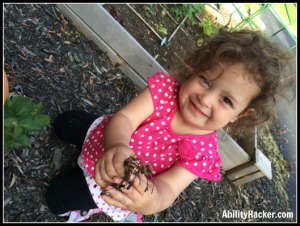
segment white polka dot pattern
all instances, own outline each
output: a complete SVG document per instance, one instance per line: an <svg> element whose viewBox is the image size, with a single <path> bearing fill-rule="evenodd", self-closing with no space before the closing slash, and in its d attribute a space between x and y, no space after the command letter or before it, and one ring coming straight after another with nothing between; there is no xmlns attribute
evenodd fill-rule
<svg viewBox="0 0 300 226"><path fill-rule="evenodd" d="M144 121L132 135L129 145L144 163L148 163L152 166L154 175L156 175L166 170L175 164L183 167L190 171L199 177L210 180L216 181L221 179L220 171L221 159L218 152L217 139L217 132L207 135L179 135L174 133L171 128L171 122L178 108L177 99L179 89L178 85L173 77L169 75L161 73L157 73L152 76L148 77L149 88L151 93L155 111ZM93 188L94 167L97 160L103 152L103 136L105 127L112 116L108 115L103 117L102 122L96 121L91 127L86 138L81 156L83 160L79 162L80 166L87 169L86 173L89 178L88 183L92 186L89 186L94 199L97 203L98 207L105 205L102 200L98 193L95 192ZM108 207L104 211L108 211L108 215L113 210Z"/></svg>

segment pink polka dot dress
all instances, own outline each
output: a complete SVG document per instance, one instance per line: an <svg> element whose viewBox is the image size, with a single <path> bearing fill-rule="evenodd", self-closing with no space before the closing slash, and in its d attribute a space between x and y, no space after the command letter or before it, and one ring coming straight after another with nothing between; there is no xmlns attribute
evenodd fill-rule
<svg viewBox="0 0 300 226"><path fill-rule="evenodd" d="M179 87L175 79L170 75L159 72L153 75L148 77L148 86L152 96L154 107L154 111L138 128L132 135L129 145L143 163L148 163L152 166L153 172L153 176L160 174L175 164L183 167L201 178L218 182L221 178L220 170L221 160L218 150L217 131L207 135L180 135L173 132L171 127L171 123L174 116L178 109L178 104L177 100ZM103 141L104 129L112 115L106 115L96 120L90 128L83 147L82 152L78 160L78 164L83 170L92 195L95 202L101 210L110 216L115 221L119 221L123 218L132 214L132 212L113 207L105 203L101 198L101 188L94 182L94 167L98 159L104 151Z"/></svg>

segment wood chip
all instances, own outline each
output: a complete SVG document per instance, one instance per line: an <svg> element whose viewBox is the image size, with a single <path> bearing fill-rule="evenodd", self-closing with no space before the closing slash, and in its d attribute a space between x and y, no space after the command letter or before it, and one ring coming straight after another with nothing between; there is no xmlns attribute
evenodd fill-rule
<svg viewBox="0 0 300 226"><path fill-rule="evenodd" d="M13 176L10 184L10 188L15 184L18 178L13 172Z"/></svg>

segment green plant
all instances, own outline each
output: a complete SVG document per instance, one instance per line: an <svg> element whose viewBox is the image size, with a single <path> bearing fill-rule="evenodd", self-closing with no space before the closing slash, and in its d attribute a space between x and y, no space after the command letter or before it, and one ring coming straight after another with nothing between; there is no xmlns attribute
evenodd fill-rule
<svg viewBox="0 0 300 226"><path fill-rule="evenodd" d="M210 36L218 32L220 28L220 25L216 23L213 23L211 19L207 16L208 15L204 16L202 21L198 23L198 26L203 28L203 32L206 36ZM197 41L197 46L201 46L203 42L203 39L201 38L200 37Z"/></svg>
<svg viewBox="0 0 300 226"><path fill-rule="evenodd" d="M42 101L35 105L32 100L28 98L20 96L15 96L7 100L4 106L4 143L5 151L9 151L14 148L21 146L29 146L29 139L27 136L28 132L36 133L42 128L50 124L50 119L48 115L42 114L39 113L42 108Z"/></svg>
<svg viewBox="0 0 300 226"><path fill-rule="evenodd" d="M174 6L176 7L171 7L171 12L175 13L176 17L177 22L178 21L183 18L183 17L188 16L189 19L193 19L198 13L206 11L205 10L205 4L201 3L199 4L181 4Z"/></svg>
<svg viewBox="0 0 300 226"><path fill-rule="evenodd" d="M168 34L167 28L165 27L161 24L157 25L156 23L155 25L157 30L163 34L166 35Z"/></svg>
<svg viewBox="0 0 300 226"><path fill-rule="evenodd" d="M77 55L76 53L68 52L68 55L71 62L80 63L80 59Z"/></svg>
<svg viewBox="0 0 300 226"><path fill-rule="evenodd" d="M198 25L199 26L203 28L203 31L205 35L210 36L218 32L220 28L219 24L218 24L214 22L213 23L210 17L206 15L206 16L203 17L203 21L199 22Z"/></svg>
<svg viewBox="0 0 300 226"><path fill-rule="evenodd" d="M142 7L143 9L143 11L144 15L148 18L152 18L151 17L156 15L158 13L158 9L156 4L146 4Z"/></svg>

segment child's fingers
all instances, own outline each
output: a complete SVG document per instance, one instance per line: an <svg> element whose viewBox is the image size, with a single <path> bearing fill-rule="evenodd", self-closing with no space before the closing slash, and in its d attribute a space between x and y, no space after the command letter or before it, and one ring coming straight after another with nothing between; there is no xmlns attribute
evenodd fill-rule
<svg viewBox="0 0 300 226"><path fill-rule="evenodd" d="M109 186L106 190L104 194L102 195L102 199L107 203L111 205L113 205L117 207L127 209L127 207L131 202L131 200L124 194L120 191L116 189Z"/></svg>
<svg viewBox="0 0 300 226"><path fill-rule="evenodd" d="M105 185L100 172L101 170L100 171L100 166L98 164L98 160L97 162L94 169L94 178L96 182L96 183L102 187Z"/></svg>
<svg viewBox="0 0 300 226"><path fill-rule="evenodd" d="M107 172L111 172L113 176L114 175L117 174L112 172L115 172L113 168L109 167L106 166L108 165L112 165L108 163L106 159L98 159L98 160L95 166L94 172L94 176L96 183L102 187L106 187L110 183L112 182L112 178L110 176Z"/></svg>

